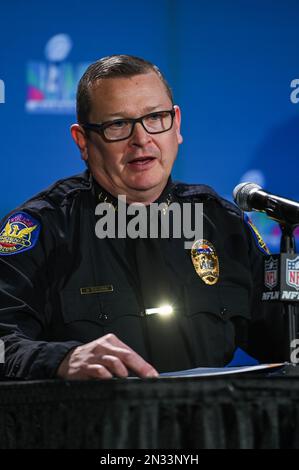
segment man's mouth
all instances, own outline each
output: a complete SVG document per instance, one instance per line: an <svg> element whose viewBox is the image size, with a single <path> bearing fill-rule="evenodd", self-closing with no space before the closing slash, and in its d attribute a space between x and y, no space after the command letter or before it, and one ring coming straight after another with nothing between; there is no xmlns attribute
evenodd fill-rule
<svg viewBox="0 0 299 470"><path fill-rule="evenodd" d="M149 164L155 160L156 160L156 157L146 156L144 157L139 157L132 160L128 162L129 165L135 167L144 167L149 166Z"/></svg>

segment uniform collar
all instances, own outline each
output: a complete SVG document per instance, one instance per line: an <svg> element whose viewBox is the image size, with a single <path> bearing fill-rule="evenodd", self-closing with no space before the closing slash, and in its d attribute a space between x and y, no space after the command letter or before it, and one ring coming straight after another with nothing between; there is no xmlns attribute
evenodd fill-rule
<svg viewBox="0 0 299 470"><path fill-rule="evenodd" d="M113 206L115 210L117 210L118 204L118 199L107 191L97 183L95 179L90 175L94 192L95 200L96 198L96 203L107 203ZM161 194L154 202L160 204L165 202L168 207L173 200L174 196L174 190L175 186L170 176L164 189Z"/></svg>

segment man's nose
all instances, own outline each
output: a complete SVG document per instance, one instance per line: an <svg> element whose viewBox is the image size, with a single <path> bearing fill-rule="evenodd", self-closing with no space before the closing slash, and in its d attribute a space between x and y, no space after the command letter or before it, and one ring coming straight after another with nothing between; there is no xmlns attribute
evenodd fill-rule
<svg viewBox="0 0 299 470"><path fill-rule="evenodd" d="M146 131L141 122L136 122L134 128L130 141L131 145L144 145L151 141L151 135Z"/></svg>

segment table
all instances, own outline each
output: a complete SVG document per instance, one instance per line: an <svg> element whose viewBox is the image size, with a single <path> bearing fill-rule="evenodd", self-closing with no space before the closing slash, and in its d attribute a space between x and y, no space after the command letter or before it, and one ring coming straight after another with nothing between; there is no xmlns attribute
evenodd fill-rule
<svg viewBox="0 0 299 470"><path fill-rule="evenodd" d="M0 382L0 448L68 449L156 449L291 448L299 448L299 377L281 376L274 377L235 375L222 377L197 378L131 379L114 379L107 381L64 381L56 380L21 382Z"/></svg>

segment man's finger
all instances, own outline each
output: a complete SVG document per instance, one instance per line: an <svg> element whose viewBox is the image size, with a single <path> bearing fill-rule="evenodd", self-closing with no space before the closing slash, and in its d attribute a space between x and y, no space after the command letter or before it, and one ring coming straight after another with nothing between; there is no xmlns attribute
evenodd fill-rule
<svg viewBox="0 0 299 470"><path fill-rule="evenodd" d="M98 362L98 364L101 364L105 366L114 376L121 377L126 377L130 374L129 373L127 369L120 359L121 358L111 355L106 354L95 358Z"/></svg>
<svg viewBox="0 0 299 470"><path fill-rule="evenodd" d="M97 346L98 354L103 356L103 348L106 354L118 357L125 366L136 374L140 377L158 377L159 375L155 368L148 363L137 353L131 348L120 340L116 335L110 333L101 338Z"/></svg>
<svg viewBox="0 0 299 470"><path fill-rule="evenodd" d="M113 378L113 376L110 371L106 369L107 368L100 364L91 364L87 366L87 373L89 378L105 379L109 379Z"/></svg>
<svg viewBox="0 0 299 470"><path fill-rule="evenodd" d="M130 348L126 349L122 348L113 348L113 352L111 351L113 355L115 355L120 358L120 359L126 367L135 373L140 377L158 377L159 375L155 368L148 363L137 353Z"/></svg>

